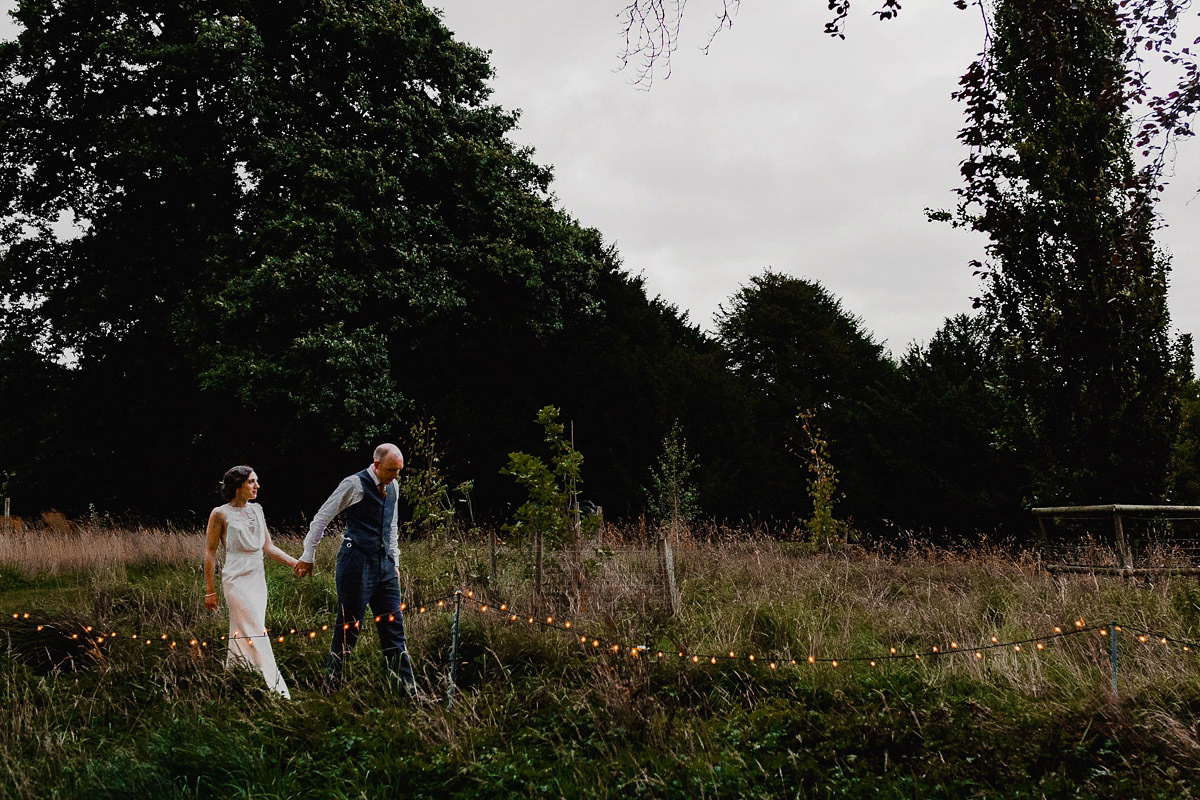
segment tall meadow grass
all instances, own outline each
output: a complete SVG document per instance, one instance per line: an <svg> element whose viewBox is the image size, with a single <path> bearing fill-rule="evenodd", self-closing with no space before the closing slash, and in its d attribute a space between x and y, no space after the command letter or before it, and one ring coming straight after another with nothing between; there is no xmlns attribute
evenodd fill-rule
<svg viewBox="0 0 1200 800"><path fill-rule="evenodd" d="M267 693L256 674L224 667L225 616L202 609L201 532L83 527L0 543L0 612L30 612L30 620L0 616L0 702L13 710L0 724L0 797L179 796L493 796L666 797L781 796L1180 797L1200 774L1200 655L1121 632L1119 694L1112 695L1109 641L1094 631L1030 646L953 654L947 648L1016 641L1112 620L1190 641L1200 634L1200 594L1195 579L1161 575L1151 584L1075 575L1056 579L1043 570L1037 553L988 545L946 550L917 542L820 554L793 537L713 528L683 533L673 542L683 610L669 614L655 552L643 530L608 526L601 536L546 557L543 593L534 593L530 551L517 541L502 545L493 575L485 539L452 538L403 544L400 565L410 647L423 687L440 702L418 707L401 702L381 673L378 642L370 628L350 660L347 686L331 698L318 692L327 637L290 636L272 646L296 699L289 703ZM275 631L318 629L335 618L334 544L322 545L313 577L299 582L282 565L268 564L268 625ZM56 661L33 623L138 633ZM453 704L448 705L452 618L434 603L461 589L490 604L508 603L519 622L465 602L460 622ZM162 636L210 641L210 648L165 647ZM680 653L723 656L716 665L679 658ZM540 625L545 618L573 623L570 633ZM283 537L281 547L298 554L300 541Z"/></svg>

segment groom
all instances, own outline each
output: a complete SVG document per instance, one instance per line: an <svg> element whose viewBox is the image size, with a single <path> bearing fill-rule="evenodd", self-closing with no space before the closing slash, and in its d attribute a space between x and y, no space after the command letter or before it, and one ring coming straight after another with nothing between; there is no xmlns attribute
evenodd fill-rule
<svg viewBox="0 0 1200 800"><path fill-rule="evenodd" d="M336 564L338 614L328 657L323 688L327 694L340 686L343 663L356 643L368 603L378 620L376 624L381 644L385 668L398 679L408 694L415 697L418 693L406 644L399 586L397 505L399 489L396 477L405 464L402 453L395 444L381 444L375 449L373 463L365 469L344 479L316 513L309 527L302 555L293 570L299 578L312 573L315 551L329 523L339 514L343 514L346 529Z"/></svg>

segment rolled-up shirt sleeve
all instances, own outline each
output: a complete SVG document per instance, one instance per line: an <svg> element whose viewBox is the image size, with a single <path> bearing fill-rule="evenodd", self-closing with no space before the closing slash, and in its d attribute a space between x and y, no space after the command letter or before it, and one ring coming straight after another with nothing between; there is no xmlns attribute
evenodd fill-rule
<svg viewBox="0 0 1200 800"><path fill-rule="evenodd" d="M313 518L304 541L304 549L300 560L309 563L313 563L316 548L323 537L326 528L331 521L345 509L362 499L362 488L357 476L349 476L343 480L322 505Z"/></svg>

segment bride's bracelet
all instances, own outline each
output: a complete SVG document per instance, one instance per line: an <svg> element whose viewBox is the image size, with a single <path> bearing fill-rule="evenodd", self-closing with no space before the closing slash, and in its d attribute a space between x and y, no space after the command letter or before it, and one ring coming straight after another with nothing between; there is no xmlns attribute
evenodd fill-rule
<svg viewBox="0 0 1200 800"><path fill-rule="evenodd" d="M205 597L212 596L216 596L218 593L214 591L215 592L212 592L206 593Z"/></svg>

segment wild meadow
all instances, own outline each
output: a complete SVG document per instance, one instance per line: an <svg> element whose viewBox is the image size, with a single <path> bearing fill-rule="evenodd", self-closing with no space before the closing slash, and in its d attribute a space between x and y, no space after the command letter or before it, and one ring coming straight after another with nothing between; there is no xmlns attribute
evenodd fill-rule
<svg viewBox="0 0 1200 800"><path fill-rule="evenodd" d="M0 796L5 798L705 797L1045 797L1188 798L1200 773L1200 651L1200 590L1194 578L1159 576L1150 583L1079 575L1051 577L1036 552L986 544L944 550L917 542L819 552L786 531L696 530L677 536L674 550L682 607L673 616L664 597L657 555L640 530L609 526L581 547L547 556L542 597L534 594L531 552L518 541L500 541L494 574L485 536L448 537L405 544L400 565L411 653L431 702L417 705L396 695L381 674L374 631L364 634L342 692L323 697L318 686L334 613L333 546L320 549L315 576L300 582L276 563L268 566L272 644L294 697L288 702L268 693L256 673L224 667L225 616L203 610L200 531L69 526L12 531L0 539ZM474 593L462 603L453 688L449 683L455 590ZM1119 622L1117 693L1113 688L1109 624ZM280 537L283 548L298 553L299 540Z"/></svg>

